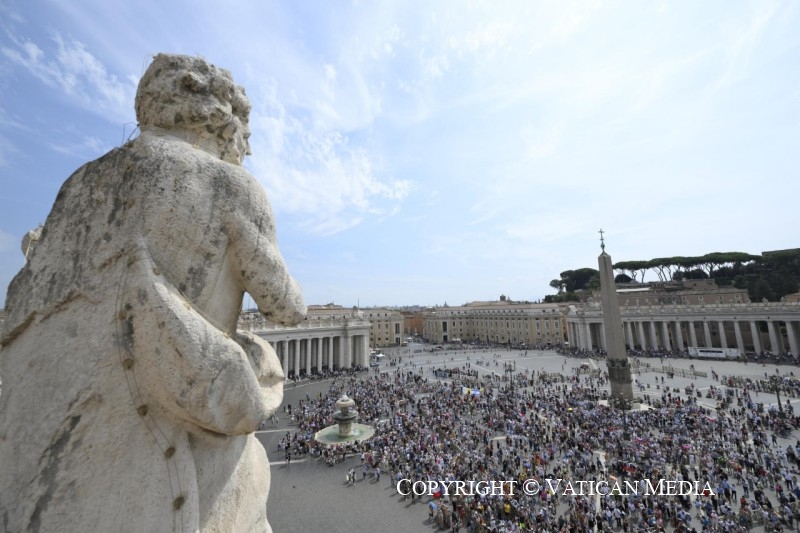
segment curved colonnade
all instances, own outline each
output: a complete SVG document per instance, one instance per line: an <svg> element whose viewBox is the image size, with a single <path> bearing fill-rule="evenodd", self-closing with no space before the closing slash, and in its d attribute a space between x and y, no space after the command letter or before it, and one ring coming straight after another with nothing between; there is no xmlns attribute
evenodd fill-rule
<svg viewBox="0 0 800 533"><path fill-rule="evenodd" d="M775 354L790 353L796 356L800 353L800 303L774 302L754 303L695 305L683 305L671 304L620 308L625 341L628 347L643 350L686 350L691 347L704 348L737 349L740 354L768 352ZM581 349L607 349L601 308L599 303L591 303L581 306L571 306L567 316L567 326L571 345Z"/></svg>
<svg viewBox="0 0 800 533"><path fill-rule="evenodd" d="M276 326L264 321L249 321L240 325L239 329L253 333L270 343L281 362L284 374L289 378L327 371L352 368L356 366L367 367L369 363L369 336L371 324L368 320L349 319L308 320L295 327Z"/></svg>

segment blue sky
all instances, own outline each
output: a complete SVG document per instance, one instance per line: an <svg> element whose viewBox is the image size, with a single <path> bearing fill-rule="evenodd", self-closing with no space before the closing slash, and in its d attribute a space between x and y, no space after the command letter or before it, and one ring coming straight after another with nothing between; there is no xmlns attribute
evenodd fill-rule
<svg viewBox="0 0 800 533"><path fill-rule="evenodd" d="M800 135L800 6L797 2L492 1L380 2L230 1L0 0L0 289L2 293L23 262L19 244L24 233L44 221L61 185L77 167L122 144L135 130L133 102L136 85L154 53L165 52L198 55L231 72L251 98L252 155L244 163L264 186L276 213L280 247L308 302L350 305L458 304L507 296L517 300L536 300L553 291L547 284L563 270L597 266L599 227L606 231L607 250L615 261L726 251L750 252L797 247Z"/></svg>

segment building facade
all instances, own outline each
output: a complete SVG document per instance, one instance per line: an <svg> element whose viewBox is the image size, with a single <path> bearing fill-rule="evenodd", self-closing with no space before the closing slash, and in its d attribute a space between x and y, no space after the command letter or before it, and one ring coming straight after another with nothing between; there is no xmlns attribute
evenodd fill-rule
<svg viewBox="0 0 800 533"><path fill-rule="evenodd" d="M399 311L387 308L366 308L359 311L363 316L367 320L371 323L370 337L370 346L377 347L396 346L401 345L404 334L404 317Z"/></svg>
<svg viewBox="0 0 800 533"><path fill-rule="evenodd" d="M566 308L555 304L539 304L514 302L501 297L500 301L473 302L460 307L438 307L424 314L424 338L430 342L439 343L475 341L489 343L532 346L537 345L556 344L566 341Z"/></svg>
<svg viewBox="0 0 800 533"><path fill-rule="evenodd" d="M422 336L424 329L424 312L421 310L402 310L400 311L404 321L404 327L403 325L404 334L408 336Z"/></svg>
<svg viewBox="0 0 800 533"><path fill-rule="evenodd" d="M618 289L624 338L628 348L642 350L686 350L693 348L735 349L740 354L753 353L792 354L796 356L800 347L800 303L787 301L751 303L745 291L732 288L718 288L708 281L702 286L692 284L681 290L661 291L657 286L650 292L644 286L635 291ZM599 301L591 300L587 303L571 305L566 317L569 341L572 345L581 349L606 349L602 307Z"/></svg>

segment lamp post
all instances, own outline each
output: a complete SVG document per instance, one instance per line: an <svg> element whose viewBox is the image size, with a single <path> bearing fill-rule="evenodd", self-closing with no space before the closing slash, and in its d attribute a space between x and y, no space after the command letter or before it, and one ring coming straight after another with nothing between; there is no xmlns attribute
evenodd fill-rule
<svg viewBox="0 0 800 533"><path fill-rule="evenodd" d="M772 383L773 392L776 394L779 413L779 416L783 417L783 408L780 397L780 375L771 376L770 380ZM776 373L779 371L776 369Z"/></svg>

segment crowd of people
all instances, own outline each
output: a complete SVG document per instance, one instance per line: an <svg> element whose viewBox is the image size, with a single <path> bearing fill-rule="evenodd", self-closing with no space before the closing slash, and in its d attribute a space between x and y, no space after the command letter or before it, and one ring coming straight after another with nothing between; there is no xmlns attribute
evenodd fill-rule
<svg viewBox="0 0 800 533"><path fill-rule="evenodd" d="M598 403L599 392L607 388L607 376L535 372L516 381L485 379L475 388L466 388L452 380L440 380L421 369L407 367L387 372L337 378L328 391L285 408L297 427L278 444L289 454L311 454L331 466L353 455L360 457L363 477L384 474L405 493L401 484L434 480L536 480L557 479L577 481L662 479L697 482L714 493L691 496L626 494L594 495L563 494L546 489L533 496L518 490L511 493L442 498L421 497L433 527L479 532L564 531L709 531L742 532L757 524L771 531L794 526L800 492L796 473L800 462L800 440L790 444L785 440L800 424L800 419L787 411L765 408L757 397L766 385L759 383L733 383L730 378L716 376L730 399L724 410L711 409L698 400L694 388L678 389L664 383L664 376L654 377L660 395L649 408L624 410ZM313 433L331 424L335 401L344 393L356 400L361 422L375 424L376 434L367 440L333 448L314 442ZM449 377L474 376L467 364L448 371ZM796 381L786 379L786 395L800 394Z"/></svg>

